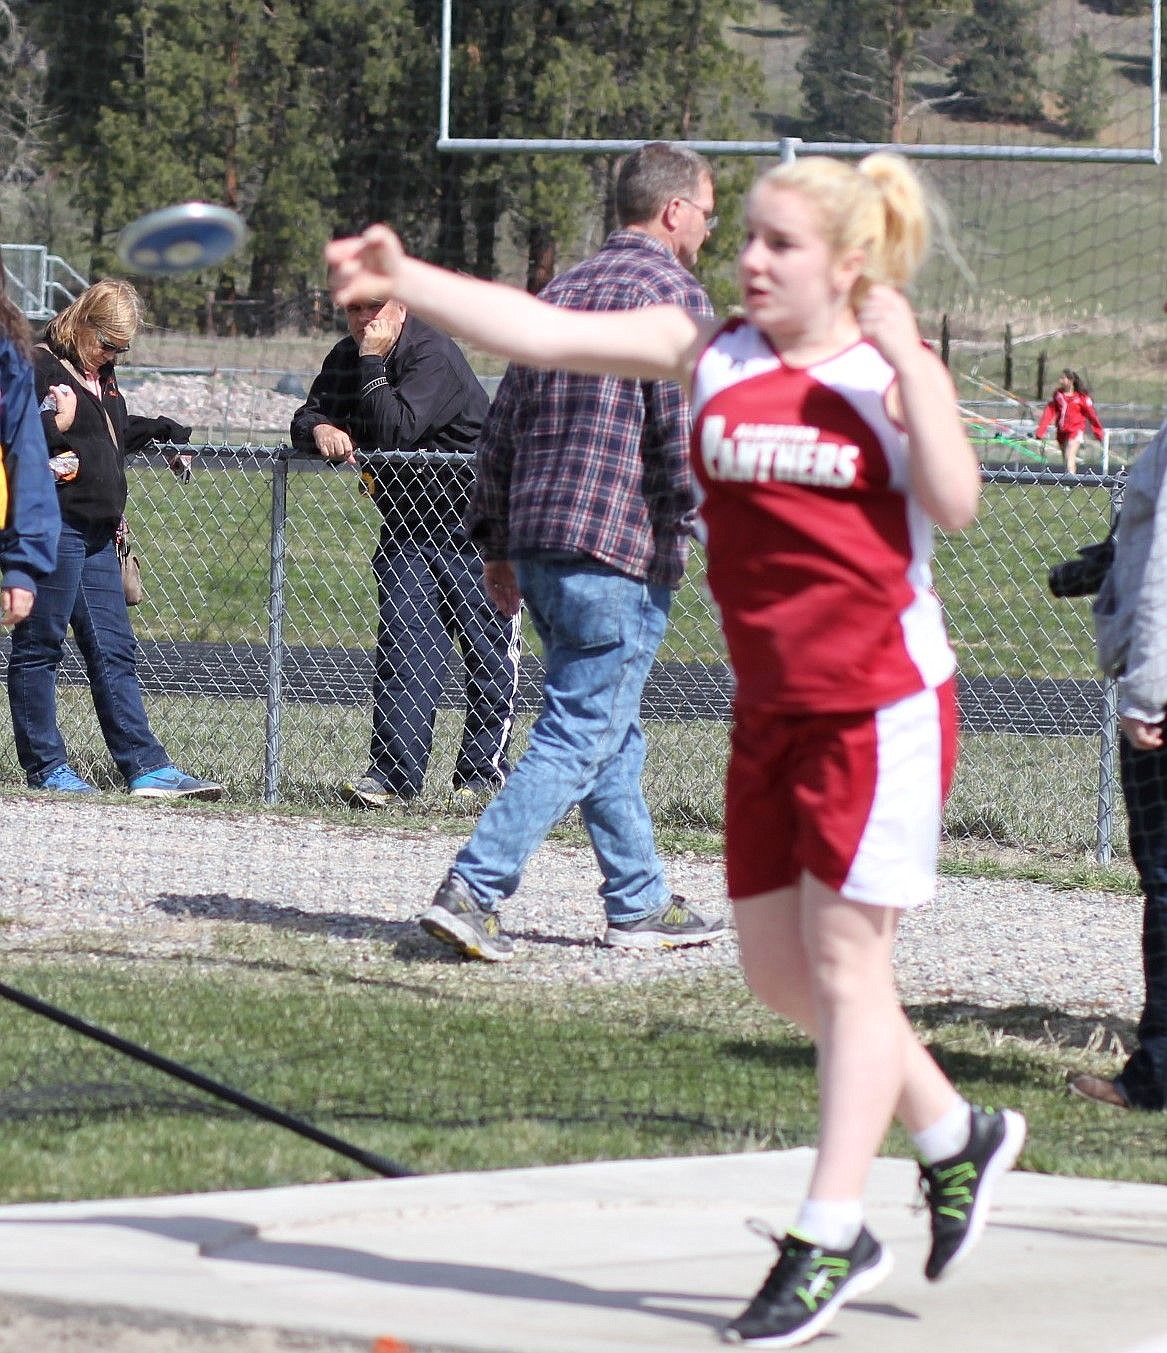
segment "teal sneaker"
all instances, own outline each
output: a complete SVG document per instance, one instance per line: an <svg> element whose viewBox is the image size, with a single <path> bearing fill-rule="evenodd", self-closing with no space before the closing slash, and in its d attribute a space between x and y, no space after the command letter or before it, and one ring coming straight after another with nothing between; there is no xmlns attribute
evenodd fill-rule
<svg viewBox="0 0 1167 1353"><path fill-rule="evenodd" d="M67 764L61 764L40 781L35 783L30 783L30 788L62 793L87 795L99 793L98 788L82 777Z"/></svg>
<svg viewBox="0 0 1167 1353"><path fill-rule="evenodd" d="M208 801L217 800L222 796L223 788L220 784L188 775L175 766L166 766L133 777L129 783L130 796L150 798L194 798Z"/></svg>

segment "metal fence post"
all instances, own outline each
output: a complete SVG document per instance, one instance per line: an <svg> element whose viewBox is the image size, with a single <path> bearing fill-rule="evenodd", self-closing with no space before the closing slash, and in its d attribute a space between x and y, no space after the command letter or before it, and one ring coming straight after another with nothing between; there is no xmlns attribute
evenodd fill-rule
<svg viewBox="0 0 1167 1353"><path fill-rule="evenodd" d="M279 448L273 460L269 561L268 634L265 729L264 802L269 805L279 802L280 751L280 729L284 664L283 626L285 610L287 493L290 448Z"/></svg>

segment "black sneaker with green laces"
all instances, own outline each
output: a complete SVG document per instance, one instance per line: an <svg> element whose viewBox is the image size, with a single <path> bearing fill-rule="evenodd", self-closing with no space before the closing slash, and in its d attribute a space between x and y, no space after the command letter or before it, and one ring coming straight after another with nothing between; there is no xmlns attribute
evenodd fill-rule
<svg viewBox="0 0 1167 1353"><path fill-rule="evenodd" d="M426 933L456 949L465 956L491 962L507 961L513 957L514 948L512 940L503 932L497 914L478 903L463 880L451 871L439 887L430 906L419 918L419 924Z"/></svg>
<svg viewBox="0 0 1167 1353"><path fill-rule="evenodd" d="M998 1179L1012 1167L1023 1148L1027 1123L1022 1115L1011 1110L995 1111L971 1108L970 1136L966 1145L958 1154L930 1165L920 1165L921 1192L930 1213L932 1241L924 1272L928 1281L938 1281L969 1253L984 1230L993 1189Z"/></svg>
<svg viewBox="0 0 1167 1353"><path fill-rule="evenodd" d="M819 1247L789 1232L783 1239L770 1235L778 1247L779 1257L758 1292L740 1316L725 1328L721 1337L728 1343L767 1348L789 1348L805 1343L817 1336L843 1305L869 1291L886 1278L893 1266L892 1257L865 1227L850 1248L840 1251ZM755 1226L760 1233L770 1234Z"/></svg>
<svg viewBox="0 0 1167 1353"><path fill-rule="evenodd" d="M605 946L628 948L673 948L703 944L717 938L726 931L726 923L719 919L705 917L688 904L684 897L674 894L666 904L657 911L635 921L608 923L603 941Z"/></svg>

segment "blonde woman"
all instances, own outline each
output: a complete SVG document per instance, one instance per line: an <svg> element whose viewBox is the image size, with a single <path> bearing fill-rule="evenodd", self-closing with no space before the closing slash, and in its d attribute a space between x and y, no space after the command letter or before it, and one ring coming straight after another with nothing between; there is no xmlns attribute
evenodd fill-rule
<svg viewBox="0 0 1167 1353"><path fill-rule="evenodd" d="M150 729L136 670L137 649L122 586L114 540L126 506L125 453L153 441L186 442L191 431L168 419L130 416L116 380L116 359L128 352L144 317L141 299L130 283L106 278L94 284L48 323L43 342L34 349L37 393L48 451L61 468L57 486L62 525L55 570L42 580L34 613L14 630L8 673L9 700L18 756L30 788L89 795L97 788L71 767L56 715L56 678L70 626L85 665L97 717L108 748L132 795L140 797L217 799L222 786L180 771Z"/></svg>
<svg viewBox="0 0 1167 1353"><path fill-rule="evenodd" d="M744 318L720 324L667 305L612 315L555 310L524 294L437 270L405 255L396 237L382 226L328 247L337 299L390 294L465 340L528 365L685 382L693 397L693 465L703 490L711 591L718 604L737 684L726 806L727 877L747 980L767 1006L806 1029L818 1051L821 1127L808 1198L778 1246L778 1258L754 1299L723 1333L727 1341L780 1349L813 1339L844 1303L875 1286L891 1268L891 1256L863 1224L866 1175L894 1115L910 1131L920 1152L933 1232L925 1276L936 1281L965 1256L982 1231L992 1183L1015 1162L1025 1136L1022 1116L973 1108L960 1096L917 1038L895 994L891 951L902 911L931 900L942 806L955 760L955 664L929 574L932 526L958 531L974 520L979 494L979 471L962 429L949 376L921 339L903 291L924 256L928 236L925 197L905 160L878 153L855 165L814 157L766 172L751 190L739 272Z"/></svg>

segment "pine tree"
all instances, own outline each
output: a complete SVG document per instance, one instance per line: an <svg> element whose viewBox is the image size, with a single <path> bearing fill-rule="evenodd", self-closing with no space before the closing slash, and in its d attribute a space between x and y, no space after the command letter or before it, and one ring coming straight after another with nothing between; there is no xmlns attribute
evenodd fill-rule
<svg viewBox="0 0 1167 1353"><path fill-rule="evenodd" d="M30 0L45 61L56 139L52 159L87 221L94 272L114 269L116 233L140 211L197 197L235 206L251 228L247 247L215 273L145 284L156 320L189 324L210 288L225 296L290 299L321 280L320 248L326 238L381 218L399 225L410 247L449 265L492 275L508 229L529 258L529 280L536 285L558 266L563 250L592 249L608 224L604 206L615 157L439 155L434 148L438 94L438 5L426 0L106 0ZM637 138L742 135L739 108L752 106L761 77L725 40L730 20L746 18L748 0L492 0L456 6L453 61L454 134L494 137ZM735 165L722 182L748 174L748 166Z"/></svg>
<svg viewBox="0 0 1167 1353"><path fill-rule="evenodd" d="M886 142L902 141L908 110L909 87L920 37L951 7L948 0L842 0L814 8L809 42L797 66L801 76L804 103L812 135L820 139Z"/></svg>
<svg viewBox="0 0 1167 1353"><path fill-rule="evenodd" d="M496 0L467 17L460 65L456 73L455 123L481 136L615 139L684 138L740 134L734 109L759 88L760 72L726 44L726 24L747 14L742 0L639 0L634 6L614 0L577 0L559 5L542 0ZM491 220L512 222L516 243L528 253L527 285L540 286L557 267L564 248L581 251L596 247L612 220L603 210L613 163L575 155L515 157L482 166L477 188L489 192ZM475 271L493 272L494 228L479 232ZM599 203L604 220L598 228L593 204Z"/></svg>
<svg viewBox="0 0 1167 1353"><path fill-rule="evenodd" d="M821 6L807 45L797 63L809 136L813 139L882 142L890 139L890 110L883 94L890 89L889 67L884 43L883 4L876 0L842 0Z"/></svg>
<svg viewBox="0 0 1167 1353"><path fill-rule="evenodd" d="M1037 60L1041 49L1036 25L1042 7L1031 0L973 0L972 12L956 24L952 42L959 54L951 68L953 92L961 96L955 107L969 117L988 121L1031 122L1042 116Z"/></svg>
<svg viewBox="0 0 1167 1353"><path fill-rule="evenodd" d="M1078 141L1094 140L1105 125L1111 109L1112 101L1105 83L1107 70L1105 59L1095 49L1087 33L1081 32L1074 37L1056 89L1056 95L1059 113L1068 135Z"/></svg>
<svg viewBox="0 0 1167 1353"><path fill-rule="evenodd" d="M374 176L358 152L387 143L387 129L395 120L402 129L397 144L419 148L418 121L432 128L432 105L420 110L402 73L413 18L403 0L287 0L258 5L249 0L112 0L102 7L85 7L76 0L37 0L38 22L46 38L56 28L69 27L71 42L47 45L60 161L75 173L75 199L89 217L93 272L117 270L113 250L119 228L145 210L188 199L217 201L241 211L250 228L249 245L213 275L142 283L156 318L163 323L190 323L210 284L222 297L255 296L280 305L320 282L320 248L338 224L348 228L388 214L376 196ZM405 176L386 169L379 175L402 186L394 207L407 195Z"/></svg>
<svg viewBox="0 0 1167 1353"><path fill-rule="evenodd" d="M4 90L4 97L0 105L0 184L27 184L42 171L45 140L45 80L46 64L41 53L35 51L15 9L4 0L0 0L0 85Z"/></svg>

